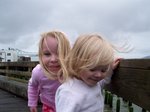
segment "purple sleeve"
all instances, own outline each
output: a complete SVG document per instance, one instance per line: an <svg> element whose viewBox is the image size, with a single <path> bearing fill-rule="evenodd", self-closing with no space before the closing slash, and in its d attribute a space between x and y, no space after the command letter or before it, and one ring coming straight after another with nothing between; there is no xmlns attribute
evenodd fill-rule
<svg viewBox="0 0 150 112"><path fill-rule="evenodd" d="M40 65L38 65L32 70L32 74L30 79L28 83L28 106L31 107L36 107L37 105L38 100L39 96L39 87L40 79L39 81L40 77L40 73L41 74L39 69Z"/></svg>

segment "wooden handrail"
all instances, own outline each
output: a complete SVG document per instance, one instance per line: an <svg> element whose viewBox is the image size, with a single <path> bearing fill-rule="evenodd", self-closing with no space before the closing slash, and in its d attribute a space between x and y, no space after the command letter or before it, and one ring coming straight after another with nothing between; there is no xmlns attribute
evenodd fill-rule
<svg viewBox="0 0 150 112"><path fill-rule="evenodd" d="M104 88L110 91L114 94L119 95L117 96L122 97L127 100L134 103L135 104L145 109L150 111L150 59L127 59L121 61L119 66L115 71L113 76L112 79L111 83Z"/></svg>
<svg viewBox="0 0 150 112"><path fill-rule="evenodd" d="M4 74L5 75L9 76L13 75L14 77L14 75L19 76L30 77L31 75L31 73L32 69L40 62L35 61L37 62L0 62L0 75Z"/></svg>

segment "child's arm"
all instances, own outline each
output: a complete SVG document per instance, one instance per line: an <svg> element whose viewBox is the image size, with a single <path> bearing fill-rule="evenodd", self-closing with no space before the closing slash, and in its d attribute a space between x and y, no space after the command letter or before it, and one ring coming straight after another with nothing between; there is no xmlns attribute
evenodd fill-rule
<svg viewBox="0 0 150 112"><path fill-rule="evenodd" d="M112 64L113 65L110 65L109 69L106 74L106 77L102 80L100 82L101 87L103 88L105 85L106 84L110 83L113 72L114 69L116 69L120 61L120 58L116 59Z"/></svg>
<svg viewBox="0 0 150 112"><path fill-rule="evenodd" d="M38 85L39 85L38 77L37 68L34 68L32 72L32 74L28 84L28 106L30 107L30 111L33 112L37 112L36 108L38 100L39 94L39 89Z"/></svg>
<svg viewBox="0 0 150 112"><path fill-rule="evenodd" d="M32 83L32 79L29 80L28 89L28 105L30 109L30 112L37 112L36 107L37 107L38 97L38 88L37 88L33 86L35 84Z"/></svg>

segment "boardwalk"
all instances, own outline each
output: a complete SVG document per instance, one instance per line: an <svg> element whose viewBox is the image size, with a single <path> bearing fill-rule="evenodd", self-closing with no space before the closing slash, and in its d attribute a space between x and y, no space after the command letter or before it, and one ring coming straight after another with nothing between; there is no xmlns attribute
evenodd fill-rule
<svg viewBox="0 0 150 112"><path fill-rule="evenodd" d="M24 99L16 96L12 94L1 89L0 90L0 112L29 112L29 110L27 106L27 100ZM39 108L39 112L42 112L40 110Z"/></svg>

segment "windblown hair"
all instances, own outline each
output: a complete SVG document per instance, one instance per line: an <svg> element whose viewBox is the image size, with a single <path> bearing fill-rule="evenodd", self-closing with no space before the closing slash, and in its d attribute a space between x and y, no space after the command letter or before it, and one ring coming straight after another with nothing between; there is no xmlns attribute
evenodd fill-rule
<svg viewBox="0 0 150 112"><path fill-rule="evenodd" d="M72 78L75 77L80 78L80 72L84 70L91 69L101 65L103 66L111 64L114 60L114 46L99 35L97 34L88 34L86 35L82 35L78 37L71 51L65 61L66 66L63 67L66 67L62 69L63 73L63 82L67 80L68 78Z"/></svg>
<svg viewBox="0 0 150 112"><path fill-rule="evenodd" d="M53 38L57 39L58 43L58 52L57 50L58 54L58 59L61 67L65 64L61 64L64 63L64 59L68 54L70 50L71 47L68 39L67 38L67 37L63 32L59 31L49 31L51 32L46 32L42 34L41 33L41 38L39 44L39 61L41 65L44 70L46 76L50 79L57 79L57 77L56 73L51 72L53 71L48 70L48 69L44 64L42 60L43 53L42 50L43 43L46 42L47 38Z"/></svg>

